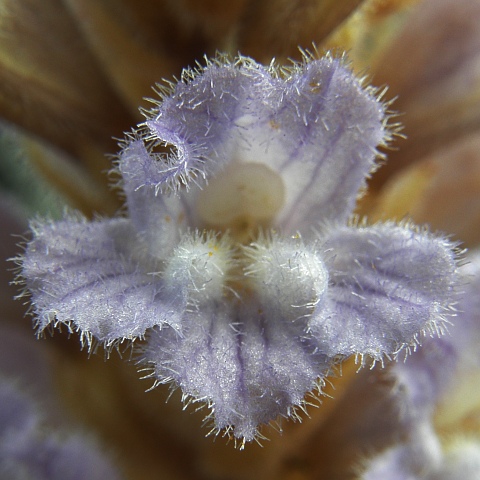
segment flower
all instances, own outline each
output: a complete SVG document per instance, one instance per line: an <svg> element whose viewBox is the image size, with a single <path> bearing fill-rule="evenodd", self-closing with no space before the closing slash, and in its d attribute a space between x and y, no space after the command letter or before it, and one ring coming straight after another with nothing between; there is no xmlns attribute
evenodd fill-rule
<svg viewBox="0 0 480 480"><path fill-rule="evenodd" d="M458 392L466 391L460 384L466 380L470 385L473 380L472 373L477 372L480 359L478 352L478 345L480 330L479 314L480 310L480 250L468 255L469 262L460 268L465 290L459 300L458 315L453 326L449 327L449 334L439 338L427 338L421 347L404 363L399 362L392 365L390 373L394 381L393 397L398 409L400 419L398 437L404 439L370 460L362 477L363 480L374 480L378 478L445 479L461 478L472 479L477 478L480 465L480 444L477 439L457 436L441 443L435 428L434 412L441 403L447 403L449 407L448 416L465 415L468 410L473 410L478 404L478 395L468 395L468 400L459 402L455 398Z"/></svg>
<svg viewBox="0 0 480 480"><path fill-rule="evenodd" d="M80 333L90 348L97 340L109 347L123 341L146 337L139 362L148 367L155 384L173 381L182 388L184 397L210 405L216 433L223 429L246 442L258 436L258 426L281 415L292 416L304 403L304 395L318 387L337 361L353 354L379 361L416 344L419 334L441 332L456 288L456 262L453 244L410 225L348 223L358 194L375 165L376 147L390 140L389 116L372 87L363 88L343 60L328 56L317 60L310 57L288 69L261 66L246 57L208 61L205 69L185 70L180 81L165 92L139 129L128 136L117 162L129 216L89 221L75 215L58 222L34 221L33 234L21 262L40 334L48 327L64 324Z"/></svg>
<svg viewBox="0 0 480 480"><path fill-rule="evenodd" d="M0 381L0 476L14 480L26 478L36 480L48 479L55 480L61 480L101 479L108 478L113 480L122 478L112 462L104 457L99 447L83 435L79 434L66 434L60 431L52 432L48 429L40 411L31 399L25 394L10 380L2 375Z"/></svg>

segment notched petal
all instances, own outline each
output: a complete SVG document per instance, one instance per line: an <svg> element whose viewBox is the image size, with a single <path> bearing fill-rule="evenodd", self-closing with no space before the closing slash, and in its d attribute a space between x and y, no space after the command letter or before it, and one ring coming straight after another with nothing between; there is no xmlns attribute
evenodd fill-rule
<svg viewBox="0 0 480 480"><path fill-rule="evenodd" d="M181 336L169 327L154 331L148 338L143 357L144 363L151 365L156 383L164 383L172 381L181 388L184 395L209 406L213 423L212 432L217 433L223 430L244 441L250 441L257 437L259 425L273 421L279 416L294 416L296 408L304 406L304 396L315 388L328 371L330 363L326 356L316 353L314 343L302 335L302 330L287 319L279 318L268 310L269 305L251 301L233 308L224 304L216 304L185 316Z"/></svg>

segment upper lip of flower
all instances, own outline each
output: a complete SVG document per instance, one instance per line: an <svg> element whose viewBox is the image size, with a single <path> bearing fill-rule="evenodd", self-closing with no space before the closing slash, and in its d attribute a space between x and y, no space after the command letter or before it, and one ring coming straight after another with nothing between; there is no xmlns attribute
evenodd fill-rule
<svg viewBox="0 0 480 480"><path fill-rule="evenodd" d="M280 192L282 207L275 217L273 225L288 234L301 231L303 235L311 236L311 226L326 221L343 222L351 215L358 191L365 185L365 177L373 169L377 146L390 140L391 132L387 127L386 106L375 100L375 90L371 88L362 89L361 83L348 74L342 61L326 58L295 67L282 79L273 67L267 69L242 56L234 62L225 64L225 60L210 62L206 70L192 77L190 73L159 103L145 123L144 138L128 144L119 160L119 169L123 178L129 206L133 206L135 192L146 187L153 193L179 192L188 224L200 228L204 227L197 214L198 186L209 192L208 181L227 169L233 159L241 165L255 164L271 171L270 181L278 179L285 192ZM148 152L159 144L169 145L170 153Z"/></svg>
<svg viewBox="0 0 480 480"><path fill-rule="evenodd" d="M440 329L454 289L456 265L451 243L406 225L347 226L359 190L374 167L377 146L390 140L387 106L377 100L374 88L363 88L342 60L327 56L318 60L311 58L287 71L264 67L247 58L209 60L204 70L186 73L149 114L146 122L126 140L117 165L125 192L129 218L90 222L77 218L33 225L34 235L21 261L24 275L32 295L40 332L50 324L64 323L80 331L89 343L93 337L107 345L149 334L140 361L151 366L155 384L174 380L187 395L213 406L215 429L235 427L234 436L255 439L258 425L293 412L338 359L353 353L380 359L416 342L421 331Z"/></svg>

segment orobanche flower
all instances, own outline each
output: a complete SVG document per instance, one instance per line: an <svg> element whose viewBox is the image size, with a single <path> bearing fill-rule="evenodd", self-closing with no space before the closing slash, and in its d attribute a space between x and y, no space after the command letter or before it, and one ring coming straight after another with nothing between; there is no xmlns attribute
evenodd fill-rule
<svg viewBox="0 0 480 480"><path fill-rule="evenodd" d="M465 480L477 479L480 468L480 442L471 434L445 434L448 423L463 424L464 429L471 428L478 404L479 394L473 386L478 383L478 369L480 362L478 347L480 336L480 250L471 252L466 258L467 262L458 269L463 279L463 292L458 298L458 314L454 325L449 328L449 334L439 338L427 338L423 344L406 362L399 362L391 365L390 374L395 382L391 397L397 405L400 420L395 444L368 461L361 480L378 480L398 478L416 480L452 480L460 477ZM441 406L448 403L448 413L442 422ZM439 425L442 429L442 436L438 435L436 429ZM435 411L439 406L440 410L435 423Z"/></svg>
<svg viewBox="0 0 480 480"><path fill-rule="evenodd" d="M171 382L182 389L185 401L200 401L210 406L214 432L224 431L245 442L257 438L259 425L283 416L293 416L307 393L319 388L335 363L352 354L377 361L417 344L420 334L440 332L454 297L457 270L453 244L409 225L349 223L358 193L375 166L376 147L388 143L395 127L389 127L387 107L372 87L364 88L342 59L328 55L320 59L310 57L288 69L261 65L244 56L231 60L220 56L195 70L185 70L179 82L159 91L162 98L146 116L146 121L125 140L117 165L129 215L123 217L90 221L75 215L58 222L33 222L33 236L22 259L23 276L30 291L39 332L62 323L79 332L90 347L98 341L109 347L126 340L141 338L140 361L157 384Z"/></svg>
<svg viewBox="0 0 480 480"><path fill-rule="evenodd" d="M15 480L26 479L39 480L43 479L56 480L78 480L85 479L98 480L107 478L113 480L119 480L123 478L112 462L103 455L100 447L84 434L67 432L69 430L52 427L53 422L46 421L44 413L35 403L15 382L0 374L0 466L1 478Z"/></svg>

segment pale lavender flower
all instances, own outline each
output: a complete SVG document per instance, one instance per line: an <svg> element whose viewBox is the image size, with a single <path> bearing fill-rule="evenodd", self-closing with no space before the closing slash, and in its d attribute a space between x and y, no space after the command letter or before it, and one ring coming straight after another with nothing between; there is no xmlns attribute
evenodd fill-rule
<svg viewBox="0 0 480 480"><path fill-rule="evenodd" d="M23 275L30 290L39 333L51 325L65 324L81 333L84 342L102 341L107 347L128 339L147 338L141 350L141 363L150 368L155 384L173 382L183 390L184 398L210 405L215 431L225 429L244 441L256 438L258 425L293 413L304 404L304 395L318 387L336 362L352 354L379 360L415 345L420 333L441 331L455 288L456 264L452 243L406 224L363 225L349 222L359 192L375 166L376 148L390 141L387 108L379 99L377 90L362 85L343 60L327 56L319 60L310 58L292 68L264 67L245 57L208 61L206 67L184 72L180 81L161 91L162 100L146 115L147 119L125 142L117 164L126 198L128 217L90 221L76 216L57 222L33 222L33 236L22 259Z"/></svg>
<svg viewBox="0 0 480 480"><path fill-rule="evenodd" d="M20 389L16 384L6 377L0 376L0 478L12 480L60 480L109 479L113 480L120 479L121 475L105 457L97 445L85 436L79 433L67 434L59 428L49 428L40 410L31 398Z"/></svg>
<svg viewBox="0 0 480 480"><path fill-rule="evenodd" d="M468 262L459 269L465 285L463 294L459 297L458 314L446 335L440 338L427 338L420 349L413 353L406 361L393 364L390 372L395 382L394 401L398 404L399 421L398 436L401 440L398 444L370 460L362 476L362 480L398 479L413 480L454 480L458 479L473 480L477 478L480 470L480 441L476 439L463 438L448 448L443 448L433 425L433 417L436 406L442 401L448 401L448 396L455 387L455 382L480 367L480 356L478 349L480 338L480 250L467 257Z"/></svg>
<svg viewBox="0 0 480 480"><path fill-rule="evenodd" d="M434 469L435 471L440 467L442 460L441 448L440 443L432 427L428 421L423 421L415 425L408 443L398 445L388 450L371 461L366 472L362 475L362 480L419 480L424 478L430 480L435 480L435 477L428 476Z"/></svg>
<svg viewBox="0 0 480 480"><path fill-rule="evenodd" d="M425 422L416 429L409 442L390 449L373 460L360 480L477 480L480 469L480 441L473 439L462 439L444 453L439 439L431 425Z"/></svg>

